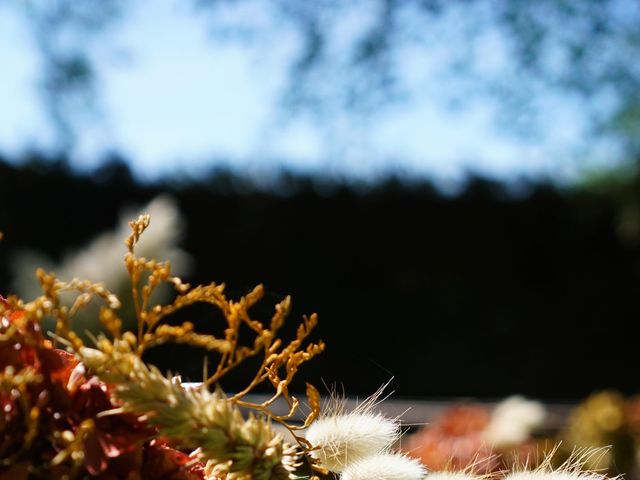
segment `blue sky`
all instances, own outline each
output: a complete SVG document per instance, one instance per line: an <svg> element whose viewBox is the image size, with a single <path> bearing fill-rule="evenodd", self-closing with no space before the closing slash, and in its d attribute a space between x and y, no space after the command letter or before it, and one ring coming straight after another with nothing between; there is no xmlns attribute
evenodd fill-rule
<svg viewBox="0 0 640 480"><path fill-rule="evenodd" d="M79 168L94 166L104 151L117 150L130 159L136 172L145 179L177 171L195 173L214 162L213 158L226 158L236 168L259 172L271 169L278 157L277 165L309 173L326 172L365 179L390 170L434 177L443 182L459 180L468 170L507 179L521 175L539 175L569 179L584 166L571 159L580 134L580 111L570 100L550 97L544 100L548 113L543 134L533 140L500 133L494 119L494 106L488 101L475 101L466 108L454 111L446 108L437 86L422 90L406 104L398 105L360 128L344 118L330 129L322 129L307 118L286 118L277 108L279 96L286 81L287 48L272 52L213 41L205 20L182 2L167 0L147 0L143 8L138 4L110 36L109 48L98 50L102 117L84 123L74 161ZM37 88L39 60L24 20L13 10L0 6L0 65L4 65L0 87L0 151L12 155L36 145L46 149L53 144L52 133L41 106Z"/></svg>

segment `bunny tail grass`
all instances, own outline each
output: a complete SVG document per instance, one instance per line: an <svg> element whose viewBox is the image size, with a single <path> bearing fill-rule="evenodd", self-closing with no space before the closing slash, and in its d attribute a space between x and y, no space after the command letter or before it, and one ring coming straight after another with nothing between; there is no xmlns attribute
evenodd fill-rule
<svg viewBox="0 0 640 480"><path fill-rule="evenodd" d="M383 391L383 387L362 403L352 413L344 413L344 406L334 400L334 406L310 426L306 434L306 439L317 448L310 453L324 466L335 473L341 473L349 465L371 456L388 452L400 437L401 433L399 419L390 419L372 411Z"/></svg>
<svg viewBox="0 0 640 480"><path fill-rule="evenodd" d="M373 455L359 461L351 463L345 468L340 477L341 480L422 480L426 474L426 469L420 462L400 454L384 453L377 455Z"/></svg>

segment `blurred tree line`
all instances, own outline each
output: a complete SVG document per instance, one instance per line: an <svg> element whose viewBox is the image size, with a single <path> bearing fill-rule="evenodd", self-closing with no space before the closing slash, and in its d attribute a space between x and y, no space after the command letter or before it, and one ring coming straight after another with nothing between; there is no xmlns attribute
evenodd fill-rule
<svg viewBox="0 0 640 480"><path fill-rule="evenodd" d="M605 188L562 189L544 182L524 184L516 190L486 179L472 177L458 195L443 194L426 181L409 183L393 178L382 184L364 187L283 175L279 184L268 191L250 179L218 170L193 181L175 179L153 184L137 184L123 161L116 159L91 174L73 173L65 160L33 154L18 167L0 159L0 228L6 236L0 244L0 292L10 292L10 260L20 249L39 249L57 258L67 250L79 248L97 233L113 226L123 205L141 205L162 191L174 195L188 226L183 246L197 260L189 282L225 281L232 296L240 296L262 281L268 294L256 314L270 315L273 304L287 294L294 296L292 323L304 313L320 313L319 335L329 346L320 359L306 366L303 377L343 383L349 394L368 394L393 375L398 396L498 396L517 392L545 398L576 398L598 388L613 387L632 393L640 386L634 372L637 360L636 323L640 317L640 244L637 237L621 228L617 194ZM166 369L179 370L193 380L200 379L200 358L180 349L158 349L150 359ZM205 328L211 328L209 309L188 311L188 315Z"/></svg>
<svg viewBox="0 0 640 480"><path fill-rule="evenodd" d="M461 2L442 0L359 0L348 2L333 0L193 0L194 13L206 21L214 38L251 44L267 56L286 42L293 46L289 64L289 80L282 90L282 103L288 114L309 114L325 127L345 115L367 120L399 102L410 101L417 90L464 108L472 105L478 97L495 99L501 127L529 138L535 137L549 120L549 101L573 99L585 121L585 148L581 158L593 156L593 142L604 137L625 158L635 160L640 154L640 71L637 66L640 49L640 5L634 0L468 0ZM62 150L72 148L75 129L100 110L100 68L105 56L97 54L104 45L113 45L118 23L132 13L133 4L119 0L9 0L8 4L23 13L42 58L40 86L47 111L58 133ZM411 84L411 79L419 78L417 86Z"/></svg>

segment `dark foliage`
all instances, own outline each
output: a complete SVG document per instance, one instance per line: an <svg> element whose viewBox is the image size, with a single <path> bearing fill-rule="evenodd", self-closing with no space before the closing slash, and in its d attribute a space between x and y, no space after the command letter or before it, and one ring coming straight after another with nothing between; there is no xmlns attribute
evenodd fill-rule
<svg viewBox="0 0 640 480"><path fill-rule="evenodd" d="M343 382L349 394L369 394L392 375L397 396L498 396L517 392L547 398L576 398L598 388L615 387L629 393L637 391L639 382L634 372L638 339L633 328L640 317L640 249L616 235L616 204L600 193L560 191L549 184L532 185L526 195L509 195L501 185L474 178L458 196L445 196L427 184L407 186L395 181L364 191L338 185L320 194L314 180L289 178L288 197L245 187L238 193L234 176L217 174L196 183L145 186L133 182L127 169L117 165L90 176L71 175L63 162L44 163L36 158L21 169L0 161L0 228L6 235L0 246L0 292L9 289L9 257L19 248L37 248L56 256L114 224L122 205L147 201L160 191L172 190L189 225L184 246L196 259L192 281L224 280L233 296L244 294L258 282L263 282L272 303L291 292L294 300L294 315L316 311L320 314L320 334L329 346L325 354L304 368L307 379ZM159 349L151 360L175 371L179 360L184 374L199 380L200 358L173 354L177 350Z"/></svg>

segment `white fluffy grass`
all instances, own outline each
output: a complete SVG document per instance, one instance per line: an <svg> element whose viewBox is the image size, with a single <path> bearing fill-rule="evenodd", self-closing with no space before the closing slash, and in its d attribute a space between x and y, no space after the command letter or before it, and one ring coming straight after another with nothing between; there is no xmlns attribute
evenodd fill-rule
<svg viewBox="0 0 640 480"><path fill-rule="evenodd" d="M520 469L516 469L504 476L504 480L617 480L621 477L615 477L611 478L604 474L583 469L587 462L604 454L608 451L608 447L598 448L577 449L570 456L560 467L553 468L553 458L559 446L558 444L554 449L547 453L541 465L533 469L528 469L526 464L522 465Z"/></svg>
<svg viewBox="0 0 640 480"><path fill-rule="evenodd" d="M460 471L447 471L431 472L426 476L425 480L503 480L621 480L620 476L611 478L601 473L585 470L584 466L587 461L605 453L608 448L594 448L577 450L559 467L553 467L553 459L559 447L558 445L545 454L541 464L534 468L529 468L528 461L515 465L512 471L493 474L478 475L473 473L474 465Z"/></svg>
<svg viewBox="0 0 640 480"><path fill-rule="evenodd" d="M486 476L480 476L471 474L464 471L440 471L436 472L430 472L425 478L425 480L481 480L486 478Z"/></svg>
<svg viewBox="0 0 640 480"><path fill-rule="evenodd" d="M311 453L321 461L322 465L334 472L339 473L350 463L357 462L369 456L375 455L389 450L400 436L400 428L397 420L389 419L371 412L356 412L348 414L332 415L318 419L307 431L306 439L319 448Z"/></svg>
<svg viewBox="0 0 640 480"><path fill-rule="evenodd" d="M65 255L61 263L56 263L34 252L23 252L17 255L13 266L15 275L14 287L22 298L33 298L41 294L39 283L34 281L34 273L37 266L42 266L48 271L55 271L59 278L68 280L74 277L103 283L112 291L117 292L129 288L130 279L123 262L126 251L123 241L131 232L129 220L137 217L137 213L130 210L126 210L121 213L118 225L115 229L101 233L81 248L72 250ZM176 202L169 196L161 195L154 199L142 209L138 213L148 213L151 217L151 224L136 247L136 252L139 256L171 261L173 274L181 275L187 272L192 258L177 246L184 230L184 223Z"/></svg>
<svg viewBox="0 0 640 480"><path fill-rule="evenodd" d="M336 473L341 473L348 465L382 453L388 453L400 437L401 433L399 418L390 419L372 411L378 403L386 384L369 398L355 408L354 412L344 413L344 403L334 397L334 405L308 428L306 438L313 446L318 447L310 453L320 461L323 466Z"/></svg>
<svg viewBox="0 0 640 480"><path fill-rule="evenodd" d="M385 453L371 456L350 464L343 470L340 480L422 480L426 474L426 470L420 462L400 454Z"/></svg>
<svg viewBox="0 0 640 480"><path fill-rule="evenodd" d="M523 471L510 473L505 476L505 480L607 480L607 476L591 472L565 471L560 470L558 471L532 470L534 471Z"/></svg>
<svg viewBox="0 0 640 480"><path fill-rule="evenodd" d="M517 445L527 440L530 436L532 431L539 427L543 422L546 416L546 411L544 406L539 402L528 400L520 396L513 396L504 400L498 404L492 413L491 420L484 433L485 439L488 443L497 448L506 448Z"/></svg>

